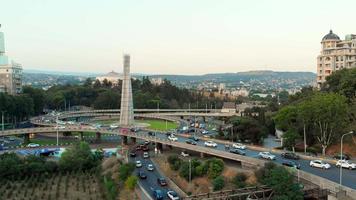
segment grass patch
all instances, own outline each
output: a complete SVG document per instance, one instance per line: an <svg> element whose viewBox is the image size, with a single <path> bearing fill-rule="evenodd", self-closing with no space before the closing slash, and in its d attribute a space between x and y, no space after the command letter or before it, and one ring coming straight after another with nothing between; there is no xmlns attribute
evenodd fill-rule
<svg viewBox="0 0 356 200"><path fill-rule="evenodd" d="M150 119L146 119L142 120L135 120L138 122L142 123L146 123L150 125L149 128L151 129L164 131L166 130L175 129L177 128L177 124L174 122L167 121L167 122L162 120Z"/></svg>

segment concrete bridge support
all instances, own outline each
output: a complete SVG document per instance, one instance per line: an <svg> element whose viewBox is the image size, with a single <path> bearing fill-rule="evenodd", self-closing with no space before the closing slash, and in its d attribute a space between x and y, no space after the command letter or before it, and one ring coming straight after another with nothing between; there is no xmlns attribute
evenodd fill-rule
<svg viewBox="0 0 356 200"><path fill-rule="evenodd" d="M257 166L249 163L243 162L241 162L241 168L244 169L256 169L259 167Z"/></svg>
<svg viewBox="0 0 356 200"><path fill-rule="evenodd" d="M205 156L205 155L202 151L200 154L201 159L202 158L206 157Z"/></svg>
<svg viewBox="0 0 356 200"><path fill-rule="evenodd" d="M100 132L96 132L96 142L101 142L101 133Z"/></svg>
<svg viewBox="0 0 356 200"><path fill-rule="evenodd" d="M30 143L30 139L29 135L31 134L24 134L24 143L26 144Z"/></svg>
<svg viewBox="0 0 356 200"><path fill-rule="evenodd" d="M122 143L123 145L127 145L128 143L128 137L126 136L122 136Z"/></svg>

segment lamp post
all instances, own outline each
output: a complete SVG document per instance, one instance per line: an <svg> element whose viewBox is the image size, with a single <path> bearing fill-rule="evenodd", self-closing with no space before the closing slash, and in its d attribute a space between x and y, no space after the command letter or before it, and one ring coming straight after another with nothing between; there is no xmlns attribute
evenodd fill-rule
<svg viewBox="0 0 356 200"><path fill-rule="evenodd" d="M59 134L58 119L58 113L56 116L56 140L57 148L59 145Z"/></svg>
<svg viewBox="0 0 356 200"><path fill-rule="evenodd" d="M1 111L2 113L2 131L4 131L4 112L6 111Z"/></svg>
<svg viewBox="0 0 356 200"><path fill-rule="evenodd" d="M356 133L354 131L350 131L350 132L343 134L341 138L340 154L340 160L345 160L341 158L343 158L343 140L344 136ZM342 183L342 163L340 166L340 175L339 179L340 177L340 181L339 184L341 189Z"/></svg>
<svg viewBox="0 0 356 200"><path fill-rule="evenodd" d="M191 183L191 159L189 159L189 183Z"/></svg>

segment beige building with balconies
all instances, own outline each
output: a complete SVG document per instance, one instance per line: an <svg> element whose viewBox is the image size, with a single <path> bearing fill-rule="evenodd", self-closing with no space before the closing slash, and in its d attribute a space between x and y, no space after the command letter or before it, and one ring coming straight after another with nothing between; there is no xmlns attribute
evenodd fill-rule
<svg viewBox="0 0 356 200"><path fill-rule="evenodd" d="M331 75L335 71L346 68L351 68L356 67L356 34L346 35L345 40L340 40L340 38L330 30L328 34L324 36L321 42L321 52L317 59L317 86L320 87L325 81L327 76Z"/></svg>

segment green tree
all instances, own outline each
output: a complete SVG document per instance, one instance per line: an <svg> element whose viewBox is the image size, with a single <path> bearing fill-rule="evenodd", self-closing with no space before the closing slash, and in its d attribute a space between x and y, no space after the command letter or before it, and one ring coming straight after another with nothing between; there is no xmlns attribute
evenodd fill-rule
<svg viewBox="0 0 356 200"><path fill-rule="evenodd" d="M246 182L247 178L246 174L242 173L238 173L238 175L237 173L233 180L233 182L236 186L238 188L242 188L246 187Z"/></svg>
<svg viewBox="0 0 356 200"><path fill-rule="evenodd" d="M134 190L135 186L136 187L138 180L139 179L135 176L129 176L125 182L125 187L129 189L130 190Z"/></svg>
<svg viewBox="0 0 356 200"><path fill-rule="evenodd" d="M284 133L282 137L283 139L283 146L288 147L290 147L291 148L294 153L295 151L295 147L297 139L301 138L300 137L298 133L294 130L292 129L290 129Z"/></svg>
<svg viewBox="0 0 356 200"><path fill-rule="evenodd" d="M124 163L126 164L121 164L119 167L119 180L123 182L125 182L128 178L133 172L135 168L135 165L132 163Z"/></svg>
<svg viewBox="0 0 356 200"><path fill-rule="evenodd" d="M207 173L209 178L212 179L216 178L217 177L221 174L224 169L224 163L222 159L213 158L206 161L206 164L208 167Z"/></svg>
<svg viewBox="0 0 356 200"><path fill-rule="evenodd" d="M213 190L216 191L223 189L223 188L225 185L225 181L223 176L219 176L215 178L214 178L212 182L213 186Z"/></svg>
<svg viewBox="0 0 356 200"><path fill-rule="evenodd" d="M99 165L99 161L101 160L96 159L89 146L88 143L84 142L74 144L74 145L68 148L67 148L65 152L63 152L59 161L59 166L62 171L86 170L91 169Z"/></svg>

